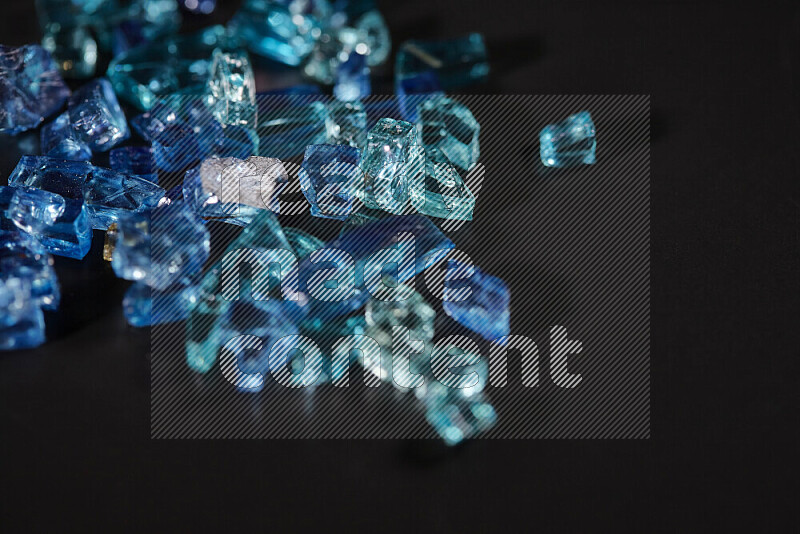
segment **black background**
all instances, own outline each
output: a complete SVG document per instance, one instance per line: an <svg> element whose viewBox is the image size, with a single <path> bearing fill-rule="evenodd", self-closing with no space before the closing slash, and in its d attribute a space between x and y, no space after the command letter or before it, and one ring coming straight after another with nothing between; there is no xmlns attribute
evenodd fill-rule
<svg viewBox="0 0 800 534"><path fill-rule="evenodd" d="M798 6L788 1L735 6L720 2L618 3L604 2L380 1L395 44L407 38L455 36L474 29L486 35L494 67L490 83L476 91L514 94L652 94L652 439L636 441L475 441L449 455L430 454L407 442L389 441L150 441L148 334L125 326L119 303L126 285L98 263L56 260L62 285L82 291L65 294L60 320L48 322L49 343L36 350L0 355L0 528L11 531L79 524L89 530L193 530L245 528L276 531L369 530L378 532L590 530L655 531L777 529L797 499L796 478L784 453L797 450L797 426L788 417L797 404L796 375L789 366L798 357L798 222L800 218L798 187ZM0 43L21 44L40 38L32 4L4 2L0 14ZM1 171L7 176L22 151L30 150L30 135L2 142ZM222 21L234 6L226 4L217 17ZM91 256L102 242L96 235Z"/></svg>

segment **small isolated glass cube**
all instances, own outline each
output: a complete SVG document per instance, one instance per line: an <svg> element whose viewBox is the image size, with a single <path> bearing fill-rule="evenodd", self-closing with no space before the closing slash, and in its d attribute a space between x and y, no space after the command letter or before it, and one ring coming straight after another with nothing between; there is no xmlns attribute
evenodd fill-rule
<svg viewBox="0 0 800 534"><path fill-rule="evenodd" d="M569 117L560 123L546 126L540 133L540 155L542 163L548 167L564 167L596 163L596 149L595 126L588 111L583 111Z"/></svg>
<svg viewBox="0 0 800 534"><path fill-rule="evenodd" d="M446 270L443 306L445 313L467 328L477 333L486 339L492 340L509 334L509 306L510 296L507 286L502 279L486 274L475 267L451 260Z"/></svg>
<svg viewBox="0 0 800 534"><path fill-rule="evenodd" d="M105 79L99 79L88 83L76 91L69 99L69 119L80 140L88 144L92 150L106 151L129 137L130 133L125 117L109 81Z"/></svg>
<svg viewBox="0 0 800 534"><path fill-rule="evenodd" d="M155 163L154 152L152 147L124 147L111 150L109 154L109 161L112 169L122 173L137 176L154 183L158 183L158 173Z"/></svg>
<svg viewBox="0 0 800 534"><path fill-rule="evenodd" d="M416 172L420 155L417 143L416 130L413 125L405 121L383 118L368 132L367 145L362 162L362 169L364 173L364 184L361 201L369 208L380 209L392 213L401 213L405 210L408 199L409 183Z"/></svg>
<svg viewBox="0 0 800 534"><path fill-rule="evenodd" d="M437 149L425 150L426 157L423 172L412 182L411 201L417 212L433 217L455 220L472 220L475 203L475 197L466 185L458 172L444 155Z"/></svg>
<svg viewBox="0 0 800 534"><path fill-rule="evenodd" d="M79 161L89 161L92 156L91 148L84 142L80 140L77 133L72 127L69 121L69 114L66 112L60 115L41 129L40 137L41 143L41 150L44 155L55 158Z"/></svg>
<svg viewBox="0 0 800 534"><path fill-rule="evenodd" d="M359 149L348 145L323 145L311 145L306 148L304 159L299 174L302 191L311 205L311 212L313 216L343 220L347 218L352 210L355 186L361 178Z"/></svg>
<svg viewBox="0 0 800 534"><path fill-rule="evenodd" d="M469 109L462 104L443 95L435 95L420 103L418 109L418 125L422 140L422 144L427 148L435 148L441 151L451 163L463 169L471 169L478 159L480 154L479 143L480 126Z"/></svg>
<svg viewBox="0 0 800 534"><path fill-rule="evenodd" d="M497 416L495 409L483 393L470 394L469 390L446 386L433 380L429 385L415 390L426 411L426 420L447 445L453 446L480 433L488 430L496 424Z"/></svg>

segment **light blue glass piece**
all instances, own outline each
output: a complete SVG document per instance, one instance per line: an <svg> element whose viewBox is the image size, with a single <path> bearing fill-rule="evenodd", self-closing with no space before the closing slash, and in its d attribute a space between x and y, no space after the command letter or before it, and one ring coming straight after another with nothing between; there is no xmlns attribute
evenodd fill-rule
<svg viewBox="0 0 800 534"><path fill-rule="evenodd" d="M156 168L153 147L123 147L111 150L109 154L109 162L112 169L121 173L137 176L156 184L158 183L158 172Z"/></svg>
<svg viewBox="0 0 800 534"><path fill-rule="evenodd" d="M359 100L368 96L371 92L370 71L367 65L367 56L356 51L349 54L347 59L339 64L336 71L336 80L334 88L334 95L338 100L348 102Z"/></svg>
<svg viewBox="0 0 800 534"><path fill-rule="evenodd" d="M395 73L398 83L405 79L414 77L431 70L436 74L443 89L448 90L470 84L485 81L489 71L486 48L482 34L473 33L461 38L435 41L425 41L413 40L404 42L401 46L396 58Z"/></svg>
<svg viewBox="0 0 800 534"><path fill-rule="evenodd" d="M359 167L360 149L345 145L323 145L311 145L306 148L304 159L299 174L301 190L311 205L311 215L318 217L345 220L352 210L355 186L361 179L361 173Z"/></svg>
<svg viewBox="0 0 800 534"><path fill-rule="evenodd" d="M229 27L242 42L246 44L251 52L296 67L311 51L320 30L320 21L330 15L330 8L326 0L245 0L230 22Z"/></svg>
<svg viewBox="0 0 800 534"><path fill-rule="evenodd" d="M176 283L162 291L156 290L141 282L134 283L126 292L123 301L123 313L128 323L135 327L142 327L179 321L187 318L189 306L197 298L198 290L195 277L185 277Z"/></svg>
<svg viewBox="0 0 800 534"><path fill-rule="evenodd" d="M117 220L117 235L112 257L112 268L119 277L143 283L158 290L165 290L186 276L200 272L210 253L209 231L196 215L182 203L173 203L153 210L146 214L127 214Z"/></svg>
<svg viewBox="0 0 800 534"><path fill-rule="evenodd" d="M38 45L30 45L15 47L0 45L0 133L16 134L36 127L46 118L59 111L70 94L58 71L56 63L48 52Z"/></svg>
<svg viewBox="0 0 800 534"><path fill-rule="evenodd" d="M39 189L26 187L15 188L15 190L7 209L7 216L13 221L16 226L27 233L35 236L43 230L52 225L63 213L65 209L65 199L60 195Z"/></svg>
<svg viewBox="0 0 800 534"><path fill-rule="evenodd" d="M418 127L423 145L426 149L433 148L440 150L450 162L462 169L471 169L477 161L480 155L479 142L480 126L469 109L461 103L442 95L434 95L420 103L418 107Z"/></svg>
<svg viewBox="0 0 800 534"><path fill-rule="evenodd" d="M436 149L425 150L426 157L423 172L413 183L411 189L411 202L417 212L433 217L454 220L472 220L475 203L475 197L466 185L457 171L442 153Z"/></svg>
<svg viewBox="0 0 800 534"><path fill-rule="evenodd" d="M323 241L312 235L299 229L290 227L283 228L284 234L288 242L297 256L299 261L303 259L313 252L326 246Z"/></svg>
<svg viewBox="0 0 800 534"><path fill-rule="evenodd" d="M352 350L346 366L337 360L338 365L334 365L332 354L332 348L337 341L346 336L353 335L363 335L366 326L363 314L355 316L324 321L318 318L304 321L300 323L300 330L301 334L315 341L321 350L322 362L322 370L313 386L317 386L341 379L347 371L359 359ZM296 374L303 372L304 362L301 358L291 357L286 365Z"/></svg>
<svg viewBox="0 0 800 534"><path fill-rule="evenodd" d="M93 228L106 230L111 223L115 222L120 215L127 212L144 212L157 206L163 200L165 193L164 189L142 178L124 174L108 169L93 167L91 175L84 185L84 199L88 208Z"/></svg>
<svg viewBox="0 0 800 534"><path fill-rule="evenodd" d="M105 79L98 79L83 86L72 95L69 100L69 119L80 140L84 142L93 150L106 151L129 137L130 132L124 115L109 81Z"/></svg>
<svg viewBox="0 0 800 534"><path fill-rule="evenodd" d="M434 71L430 70L414 76L402 79L398 78L395 85L396 92L401 115L405 120L416 123L418 119L417 110L418 106L425 100L434 95L444 95L438 77Z"/></svg>
<svg viewBox="0 0 800 534"><path fill-rule="evenodd" d="M285 159L304 153L306 146L325 143L326 135L326 123L329 113L327 107L314 95L271 95L257 94L259 150L261 156Z"/></svg>
<svg viewBox="0 0 800 534"><path fill-rule="evenodd" d="M367 34L351 27L336 27L330 26L325 29L315 43L313 50L303 66L303 73L308 77L320 83L328 85L332 84L336 81L338 68L343 63L347 61L352 54L357 53L365 56L370 52L366 43Z"/></svg>
<svg viewBox="0 0 800 534"><path fill-rule="evenodd" d="M84 142L80 140L77 133L72 127L69 121L69 114L66 112L60 115L41 129L41 150L44 155L55 158L80 161L90 161L92 154L90 147Z"/></svg>
<svg viewBox="0 0 800 534"><path fill-rule="evenodd" d="M217 4L217 0L179 0L181 6L188 11L193 13L206 15L212 13L215 9Z"/></svg>
<svg viewBox="0 0 800 534"><path fill-rule="evenodd" d="M51 24L45 31L41 46L50 52L64 77L69 78L82 79L92 77L95 73L97 62L97 44L86 26L79 26L62 27L57 24Z"/></svg>
<svg viewBox="0 0 800 534"><path fill-rule="evenodd" d="M93 169L92 165L87 162L62 160L43 156L22 156L9 178L9 186L22 186L33 187L58 194L67 199L80 200L84 198L84 187L87 179Z"/></svg>
<svg viewBox="0 0 800 534"><path fill-rule="evenodd" d="M197 214L204 219L215 220L246 227L262 210L277 210L276 200L288 182L288 175L282 163L275 158L251 157L246 160L234 158L214 158L205 159L201 165L186 172L183 185L183 195L186 201Z"/></svg>
<svg viewBox="0 0 800 534"><path fill-rule="evenodd" d="M223 125L230 125L255 128L256 115L255 94L255 80L252 67L247 53L243 51L226 52L218 49L214 51L208 82L209 99L211 111L216 120Z"/></svg>
<svg viewBox="0 0 800 534"><path fill-rule="evenodd" d="M446 270L443 306L445 313L467 328L477 333L486 339L493 340L509 334L509 305L510 297L508 289L504 281L483 272L476 267L470 267L473 271L470 277L468 267L456 261L450 261Z"/></svg>
<svg viewBox="0 0 800 534"><path fill-rule="evenodd" d="M385 62L389 55L391 48L391 42L389 30L383 17L377 10L371 10L356 18L354 22L354 27L361 33L366 35L366 44L368 48L367 59L368 66L376 66Z"/></svg>
<svg viewBox="0 0 800 534"><path fill-rule="evenodd" d="M483 393L471 393L466 389L445 386L438 382L434 381L416 391L426 411L426 418L428 422L447 445L453 446L480 433L488 430L496 424L497 416L495 409Z"/></svg>
<svg viewBox="0 0 800 534"><path fill-rule="evenodd" d="M595 155L596 149L595 126L588 111L583 111L569 117L559 124L546 126L540 133L540 155L542 163L548 167L564 167L585 164L593 164L597 160Z"/></svg>
<svg viewBox="0 0 800 534"><path fill-rule="evenodd" d="M212 55L215 49L230 50L234 45L223 26L212 26L194 34L174 36L157 40L142 46L136 47L117 57L109 64L107 74L119 96L143 110L147 110L153 107L160 97L188 88L196 88L201 95L210 71Z"/></svg>
<svg viewBox="0 0 800 534"><path fill-rule="evenodd" d="M27 304L16 313L16 319L11 324L5 325L0 325L0 350L14 350L31 348L36 347L44 343L45 339L45 327L42 309L32 304ZM0 280L0 307L3 303L3 282Z"/></svg>
<svg viewBox="0 0 800 534"><path fill-rule="evenodd" d="M207 270L199 287L198 299L190 305L186 329L187 362L190 368L201 373L206 373L215 365L221 347L235 337L246 334L260 337L263 342L263 351L249 356L240 355L239 366L254 371L265 372L266 357L273 343L277 338L296 332L296 325L302 317L302 306L290 300L281 300L279 287L282 278L267 274L263 269L250 269L250 275L239 277L238 294L223 294L222 278L223 272L239 267L237 260L246 261L241 255L245 250L251 259L274 251L286 250L292 258L292 249L277 220L271 212L263 210L258 215L227 248L222 260ZM282 272L287 272L291 268L291 264L278 260ZM259 288L260 294L254 294L254 288ZM249 264L254 265L254 259Z"/></svg>
<svg viewBox="0 0 800 534"><path fill-rule="evenodd" d="M368 207L374 209L379 208L391 213L401 213L405 210L408 199L409 183L419 171L418 166L420 156L415 127L405 121L383 118L368 132L367 145L362 158L362 167L365 182L361 196L362 202Z"/></svg>
<svg viewBox="0 0 800 534"><path fill-rule="evenodd" d="M4 229L0 231L0 280L7 284L9 280L19 279L24 286L31 288L25 301L48 310L56 310L60 301L60 290L57 277L53 268L53 262L52 258L38 241L16 228L10 229Z"/></svg>
<svg viewBox="0 0 800 534"><path fill-rule="evenodd" d="M361 102L342 102L335 100L328 104L329 113L326 119L326 144L345 144L362 149L366 146L367 124L367 115Z"/></svg>

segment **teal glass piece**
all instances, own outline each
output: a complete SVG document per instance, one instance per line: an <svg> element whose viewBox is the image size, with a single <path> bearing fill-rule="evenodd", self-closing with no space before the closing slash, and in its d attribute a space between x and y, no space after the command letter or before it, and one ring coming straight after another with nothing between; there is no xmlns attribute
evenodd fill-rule
<svg viewBox="0 0 800 534"><path fill-rule="evenodd" d="M211 158L204 160L201 165L187 171L183 184L183 195L190 207L202 218L224 222L246 227L261 211L276 209L276 199L288 182L288 174L279 159L253 156L245 160L234 158Z"/></svg>
<svg viewBox="0 0 800 534"><path fill-rule="evenodd" d="M312 216L345 220L352 210L355 185L362 179L359 167L360 153L359 149L345 145L332 145L323 144L307 146L299 176L302 192L311 205L310 209Z"/></svg>
<svg viewBox="0 0 800 534"><path fill-rule="evenodd" d="M395 90L397 97L399 110L402 117L410 122L416 123L418 118L417 109L422 102L433 95L443 95L442 89L437 76L434 71L426 71L416 76L397 80L396 79Z"/></svg>
<svg viewBox="0 0 800 534"><path fill-rule="evenodd" d="M242 335L254 335L264 339L263 351L250 357L250 363L241 361L246 358L242 355L239 365L255 371L264 371L265 358L276 338L296 332L302 309L294 302L280 299L280 286L282 278L266 272L262 269L250 269L250 274L238 278L238 294L223 294L222 274L236 268L239 261L274 252L286 251L285 259L276 259L282 274L292 268L289 258L294 258L294 253L275 216L270 211L261 211L227 248L222 260L208 269L199 286L198 297L190 306L186 329L186 356L189 367L197 372L206 373L215 365L220 349L235 337Z"/></svg>
<svg viewBox="0 0 800 534"><path fill-rule="evenodd" d="M391 383L400 390L406 392L409 388L421 385L430 355L430 347L426 345L433 339L435 311L418 292L404 286L403 297L389 301L370 299L365 306L365 324L364 335L374 339L382 348L385 357L380 360L373 358L365 358L365 368L378 378ZM401 328L403 333L395 339L394 328Z"/></svg>
<svg viewBox="0 0 800 534"><path fill-rule="evenodd" d="M486 48L482 34L473 33L456 39L432 41L409 40L401 45L396 57L395 74L398 81L417 76L428 71L434 71L442 88L446 91L466 85L485 81L489 71Z"/></svg>
<svg viewBox="0 0 800 534"><path fill-rule="evenodd" d="M162 291L180 281L183 277L195 274L201 271L210 253L210 238L209 231L195 213L182 203L178 202L156 208L147 213L132 213L119 217L117 224L117 234L111 262L113 270L119 277L143 283Z"/></svg>
<svg viewBox="0 0 800 534"><path fill-rule="evenodd" d="M326 128L329 112L324 103L319 101L316 95L267 95L259 94L257 99L258 109L258 119L259 155L267 157L287 159L304 153L306 146L325 143L327 133Z"/></svg>
<svg viewBox="0 0 800 534"><path fill-rule="evenodd" d="M355 19L354 26L357 30L366 36L365 41L368 47L367 58L367 64L372 67L379 65L385 62L389 55L391 48L391 40L388 27L382 15L376 10L372 10L367 12Z"/></svg>
<svg viewBox="0 0 800 534"><path fill-rule="evenodd" d="M79 161L87 161L91 159L92 155L90 147L80 139L77 132L73 129L69 119L69 115L66 111L49 123L42 127L40 134L40 142L41 152L45 155L54 158Z"/></svg>
<svg viewBox="0 0 800 534"><path fill-rule="evenodd" d="M162 291L156 290L141 282L134 283L126 292L122 303L124 315L128 323L135 327L142 327L179 321L185 319L190 305L197 297L198 290L195 284L195 277L185 277Z"/></svg>
<svg viewBox="0 0 800 534"><path fill-rule="evenodd" d="M81 141L85 143L93 150L106 151L128 138L130 133L124 114L118 102L110 82L105 79L98 79L87 84L76 91L69 99L69 119L73 129Z"/></svg>
<svg viewBox="0 0 800 534"><path fill-rule="evenodd" d="M0 132L14 135L36 127L44 120L60 110L71 92L60 76L56 63L48 52L38 45L28 45L21 47L12 47L0 45Z"/></svg>
<svg viewBox="0 0 800 534"><path fill-rule="evenodd" d="M212 61L212 55L215 49L232 50L235 44L229 37L223 26L212 26L194 34L171 36L132 49L115 58L109 65L107 76L120 97L143 110L148 110L155 105L159 97L174 93L180 90L193 89L198 95L202 94L207 83Z"/></svg>
<svg viewBox="0 0 800 534"><path fill-rule="evenodd" d="M466 185L458 172L442 153L436 149L430 149L425 151L424 171L413 182L411 188L411 203L417 212L433 217L455 220L472 220L475 203L475 197Z"/></svg>
<svg viewBox="0 0 800 534"><path fill-rule="evenodd" d="M60 301L60 289L53 265L53 259L37 240L13 226L9 228L4 224L4 228L0 232L0 281L8 287L13 286L24 286L25 290L23 303L49 310L56 310ZM7 195L0 193L0 197Z"/></svg>
<svg viewBox="0 0 800 534"><path fill-rule="evenodd" d="M86 26L62 27L55 24L49 26L45 32L42 42L43 47L50 52L57 64L62 75L67 78L85 79L94 76L97 64L97 44Z"/></svg>
<svg viewBox="0 0 800 534"><path fill-rule="evenodd" d="M322 362L322 370L313 386L317 386L339 380L343 377L358 359L354 352L351 353L346 365L338 361L334 364L332 353L332 349L336 342L346 336L364 334L366 325L363 314L355 316L324 321L318 318L305 320L300 323L300 333L308 338L313 339L321 350ZM296 375L303 371L304 361L300 358L290 356L287 365ZM367 355L368 358L373 355Z"/></svg>
<svg viewBox="0 0 800 534"><path fill-rule="evenodd" d="M362 149L366 146L367 124L367 116L362 103L358 101L350 102L343 102L336 100L328 104L328 115L326 119L326 144L345 144Z"/></svg>
<svg viewBox="0 0 800 534"><path fill-rule="evenodd" d="M248 47L251 52L291 66L298 66L311 51L320 32L320 22L329 16L330 8L326 0L245 0L239 10L229 23L229 28Z"/></svg>
<svg viewBox="0 0 800 534"><path fill-rule="evenodd" d="M540 133L540 157L543 164L548 167L565 167L586 164L593 164L596 160L596 150L595 127L588 110L570 116L559 124L546 126Z"/></svg>
<svg viewBox="0 0 800 534"><path fill-rule="evenodd" d="M443 95L433 95L418 105L418 127L423 145L426 149L431 148L438 149L452 163L462 169L468 170L472 168L480 156L479 141L480 126L469 109L462 104Z"/></svg>
<svg viewBox="0 0 800 534"><path fill-rule="evenodd" d="M425 410L427 421L446 444L451 447L492 428L497 423L497 415L495 409L483 393L470 393L469 390L446 386L433 380L426 387L418 388L416 392Z"/></svg>
<svg viewBox="0 0 800 534"><path fill-rule="evenodd" d="M216 120L223 125L230 125L255 128L256 124L255 82L252 68L247 53L242 51L226 52L219 50L214 50L208 84L211 111Z"/></svg>
<svg viewBox="0 0 800 534"><path fill-rule="evenodd" d="M390 216L388 213L382 210L368 208L361 204L356 208L355 208L344 222L339 235L340 237L349 232L359 227L379 220Z"/></svg>
<svg viewBox="0 0 800 534"><path fill-rule="evenodd" d="M445 284L443 306L444 312L466 327L490 341L510 334L510 314L509 310L510 296L508 288L502 279L489 275L476 267L470 266L450 260L445 275Z"/></svg>
<svg viewBox="0 0 800 534"><path fill-rule="evenodd" d="M415 128L412 124L399 120L383 118L368 132L367 143L362 160L362 169L364 173L364 185L360 200L369 208L379 208L391 213L401 213L405 210L408 199L409 184L419 171L418 167L420 157Z"/></svg>
<svg viewBox="0 0 800 534"><path fill-rule="evenodd" d="M179 0L182 7L188 11L193 13L207 15L212 13L215 9L217 4L217 0Z"/></svg>
<svg viewBox="0 0 800 534"><path fill-rule="evenodd" d="M299 260L303 259L313 252L326 246L323 241L312 235L299 229L290 227L283 228L284 234L288 242L296 254Z"/></svg>

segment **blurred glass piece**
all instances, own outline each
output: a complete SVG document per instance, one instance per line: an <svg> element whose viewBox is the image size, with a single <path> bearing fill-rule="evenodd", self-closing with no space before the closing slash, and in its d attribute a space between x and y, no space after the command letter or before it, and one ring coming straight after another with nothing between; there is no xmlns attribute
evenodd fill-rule
<svg viewBox="0 0 800 534"><path fill-rule="evenodd" d="M210 153L210 148L203 142L209 139L195 133L194 129L182 122L174 122L166 125L153 136L152 143L155 164L157 168L169 172L179 171L195 163Z"/></svg>
<svg viewBox="0 0 800 534"><path fill-rule="evenodd" d="M268 96L291 95L322 95L322 92L319 86L311 84L299 84L279 89L275 89L261 92L257 95Z"/></svg>
<svg viewBox="0 0 800 534"><path fill-rule="evenodd" d="M296 323L301 319L301 308L294 301L280 300L281 277L270 274L265 277L265 269L250 269L249 275L239 277L238 295L223 295L222 277L224 272L238 268L238 262L248 260L241 255L247 252L251 265L257 264L259 253L269 254L273 251L286 250L291 258L293 251L276 218L270 211L262 210L226 249L223 259L207 270L199 287L197 300L191 303L186 328L186 358L190 368L201 373L207 373L215 364L221 347L233 338L245 334L262 337L264 349L256 354L240 355L239 366L243 369L263 371L273 342L280 337L296 332ZM292 265L279 263L282 273ZM263 294L253 294L257 288Z"/></svg>
<svg viewBox="0 0 800 534"><path fill-rule="evenodd" d="M127 52L131 49L149 42L145 35L144 28L141 22L137 20L125 20L114 27L112 37L112 54L115 57Z"/></svg>
<svg viewBox="0 0 800 534"><path fill-rule="evenodd" d="M321 144L319 145L309 145L306 149L303 162L299 174L302 192L311 205L310 211L313 216L343 220L347 218L352 209L355 185L361 180L361 172L359 168L360 149L346 145L335 145Z"/></svg>
<svg viewBox="0 0 800 534"><path fill-rule="evenodd" d="M327 0L245 0L230 22L229 27L248 48L251 52L291 66L297 66L311 51L320 32L320 21L326 19L331 12Z"/></svg>
<svg viewBox="0 0 800 534"><path fill-rule="evenodd" d="M540 133L540 155L542 163L548 167L563 167L596 163L596 149L595 126L588 111L583 111L569 117L560 123L546 126Z"/></svg>
<svg viewBox="0 0 800 534"><path fill-rule="evenodd" d="M325 143L326 135L326 123L329 113L327 107L314 96L294 95L271 95L259 94L257 99L258 109L258 122L259 154L263 156L285 159L304 153L306 146Z"/></svg>
<svg viewBox="0 0 800 534"><path fill-rule="evenodd" d="M70 95L70 91L61 78L55 62L49 53L38 45L30 45L15 47L0 45L0 132L14 135L36 127L45 119L58 111Z"/></svg>
<svg viewBox="0 0 800 534"><path fill-rule="evenodd" d="M141 44L156 40L164 36L176 33L180 27L181 21L177 0L125 0L122 7L115 7L113 2L104 3L98 11L89 18L90 24L98 37L99 43L104 50L112 50L120 44L117 40L120 35L118 30L122 29L129 49ZM116 50L123 53L125 50Z"/></svg>
<svg viewBox="0 0 800 534"><path fill-rule="evenodd" d="M462 179L458 172L438 149L430 149L425 151L424 172L415 179L411 187L411 202L417 212L433 217L455 220L472 220L475 203L475 198Z"/></svg>
<svg viewBox="0 0 800 534"><path fill-rule="evenodd" d="M336 73L336 82L334 88L334 95L338 100L347 102L359 100L368 96L371 92L370 71L367 65L367 56L356 51L348 55L347 59L338 65Z"/></svg>
<svg viewBox="0 0 800 534"><path fill-rule="evenodd" d="M198 14L211 14L215 9L217 4L217 0L179 0L181 6L188 11Z"/></svg>
<svg viewBox="0 0 800 534"><path fill-rule="evenodd" d="M49 310L56 310L60 301L60 289L53 265L52 258L40 243L32 237L16 228L2 229L0 233L0 282L7 284L15 279L21 280L21 284L30 289L26 295L25 302Z"/></svg>
<svg viewBox="0 0 800 534"><path fill-rule="evenodd" d="M111 150L109 154L110 167L114 170L123 173L140 177L155 184L158 184L158 173L155 163L154 152L152 147L122 147Z"/></svg>
<svg viewBox="0 0 800 534"><path fill-rule="evenodd" d="M230 52L215 50L213 56L208 83L211 111L216 120L223 125L230 125L255 128L256 115L255 94L255 81L253 71L247 53L242 51Z"/></svg>
<svg viewBox="0 0 800 534"><path fill-rule="evenodd" d="M212 55L215 49L230 50L234 47L223 26L212 26L197 33L167 37L132 49L115 58L109 65L107 75L120 97L143 110L148 110L156 104L158 97L174 93L179 90L192 88L197 90L197 94L202 94L210 72Z"/></svg>
<svg viewBox="0 0 800 534"><path fill-rule="evenodd" d="M386 118L379 121L368 133L367 144L362 160L362 167L365 181L361 200L369 208L379 208L391 213L401 213L405 210L408 198L409 183L417 171L419 157L415 127L408 122Z"/></svg>
<svg viewBox="0 0 800 534"><path fill-rule="evenodd" d="M366 147L367 123L367 115L361 102L342 102L335 100L328 104L328 115L326 119L326 144L346 144L358 148Z"/></svg>
<svg viewBox="0 0 800 534"><path fill-rule="evenodd" d="M5 283L0 280L0 305L7 309L4 305L18 307L13 316L14 320L7 324L0 324L0 350L13 350L33 348L43 344L45 340L45 327L42 309L30 303L25 304L16 302L6 303L4 295L8 290L4 287Z"/></svg>
<svg viewBox="0 0 800 534"><path fill-rule="evenodd" d="M94 76L97 64L97 44L86 26L80 26L62 27L58 24L51 24L45 31L41 45L52 55L64 77L82 79Z"/></svg>
<svg viewBox="0 0 800 534"><path fill-rule="evenodd" d="M156 290L140 282L135 283L127 290L123 299L123 313L128 323L135 327L142 327L179 321L187 318L189 305L197 298L197 286L192 283L192 278L187 277L162 291Z"/></svg>
<svg viewBox="0 0 800 534"><path fill-rule="evenodd" d="M358 53L365 56L370 52L366 43L366 34L352 27L337 28L328 27L321 34L315 45L311 54L303 66L304 74L315 81L328 85L332 84L336 81L338 68L349 59L352 54Z"/></svg>
<svg viewBox="0 0 800 534"><path fill-rule="evenodd" d="M356 19L354 25L357 30L366 35L366 43L368 48L367 63L370 66L376 66L382 64L388 58L391 48L391 41L389 31L383 16L375 9L364 14Z"/></svg>
<svg viewBox="0 0 800 534"><path fill-rule="evenodd" d="M92 155L91 149L85 142L81 141L77 132L73 129L69 120L69 116L68 112L64 112L51 122L42 127L40 134L41 147L41 151L44 155L55 158L80 161L87 161L91 159Z"/></svg>
<svg viewBox="0 0 800 534"><path fill-rule="evenodd" d="M291 227L283 228L284 234L288 242L297 256L299 260L303 259L313 252L324 247L324 242L318 238L300 229Z"/></svg>
<svg viewBox="0 0 800 534"><path fill-rule="evenodd" d="M418 106L425 100L433 95L444 95L437 76L434 71L426 71L418 75L400 80L399 78L395 87L401 114L404 119L416 123L418 118L417 111Z"/></svg>
<svg viewBox="0 0 800 534"><path fill-rule="evenodd" d="M502 279L487 274L475 267L450 260L446 271L443 304L445 313L467 328L479 334L486 339L492 340L509 334L509 305L510 297L508 288Z"/></svg>
<svg viewBox="0 0 800 534"><path fill-rule="evenodd" d="M432 381L414 391L425 408L426 418L428 422L447 445L453 446L480 433L488 430L496 424L497 416L495 409L482 392L470 394L467 389L462 389L446 386L436 381Z"/></svg>
<svg viewBox="0 0 800 534"><path fill-rule="evenodd" d="M277 197L288 182L288 173L279 159L253 156L245 160L234 158L219 158L215 157L204 160L201 165L187 171L183 185L183 195L186 201L197 214L205 219L216 220L246 227L261 211L274 209Z"/></svg>
<svg viewBox="0 0 800 534"><path fill-rule="evenodd" d="M418 127L423 145L426 149L431 148L438 149L452 163L461 169L470 170L480 157L479 138L480 127L470 110L462 104L450 98L440 95L434 95L419 104L418 111Z"/></svg>
<svg viewBox="0 0 800 534"><path fill-rule="evenodd" d="M474 33L460 38L446 40L430 41L410 40L402 44L396 58L395 74L398 83L405 79L414 77L428 71L434 71L443 90L449 90L466 85L485 81L489 71L486 48L482 34Z"/></svg>
<svg viewBox="0 0 800 534"><path fill-rule="evenodd" d="M210 236L208 230L195 213L182 203L174 203L153 210L145 214L126 214L117 221L117 234L111 263L115 273L122 278L144 283L158 290L165 290L186 276L195 274L201 271L210 253Z"/></svg>
<svg viewBox="0 0 800 534"><path fill-rule="evenodd" d="M105 79L99 79L88 83L73 93L69 100L69 119L80 140L84 142L93 150L106 151L129 137L130 132L124 115L109 81Z"/></svg>

